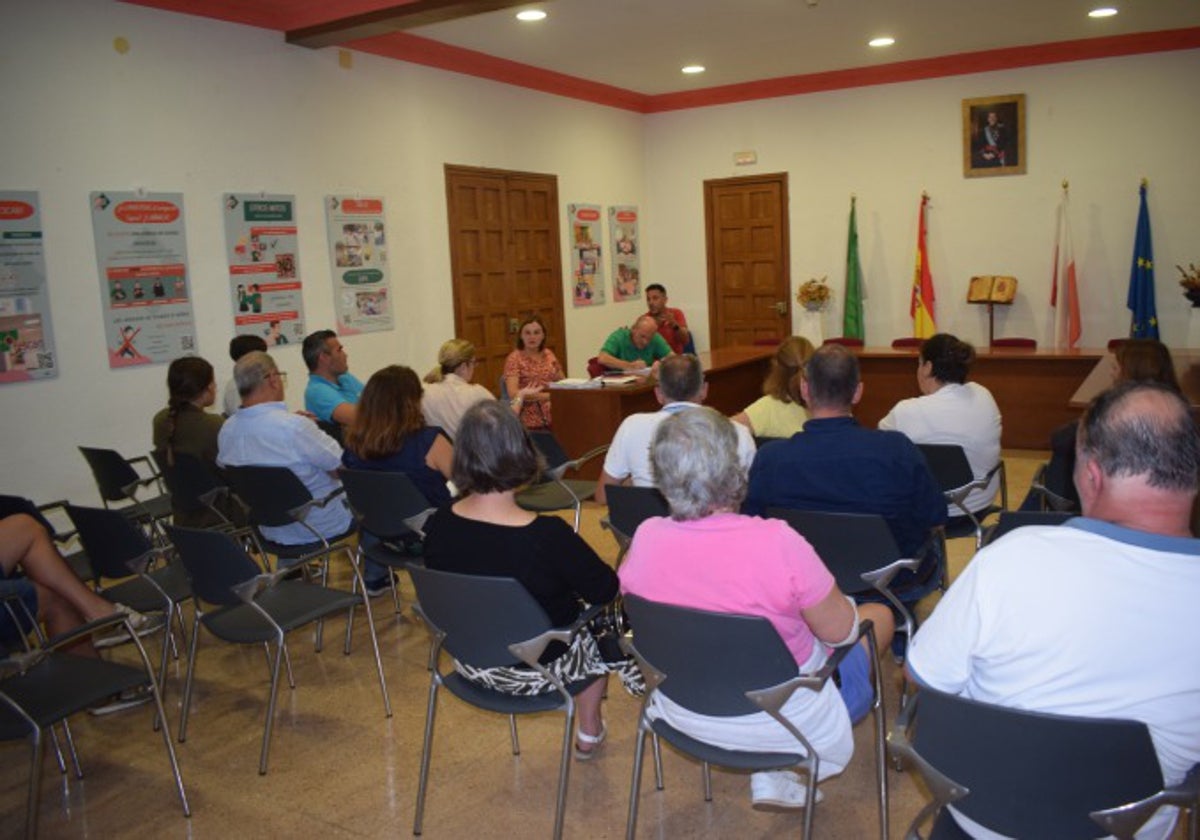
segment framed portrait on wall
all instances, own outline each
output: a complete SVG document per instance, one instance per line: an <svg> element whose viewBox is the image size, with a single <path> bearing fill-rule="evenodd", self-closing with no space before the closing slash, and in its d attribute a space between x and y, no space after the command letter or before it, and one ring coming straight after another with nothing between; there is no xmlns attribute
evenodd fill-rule
<svg viewBox="0 0 1200 840"><path fill-rule="evenodd" d="M1002 175L1020 175L1026 172L1025 94L1010 94L1000 96L966 99L962 100L962 133L964 177L984 177Z"/></svg>

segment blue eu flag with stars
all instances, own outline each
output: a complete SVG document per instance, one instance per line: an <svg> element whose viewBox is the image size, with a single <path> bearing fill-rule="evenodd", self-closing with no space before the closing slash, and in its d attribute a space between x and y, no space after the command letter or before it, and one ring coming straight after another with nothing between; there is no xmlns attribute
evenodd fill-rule
<svg viewBox="0 0 1200 840"><path fill-rule="evenodd" d="M1154 272L1150 222L1146 198L1147 188L1144 182L1140 188L1140 204L1127 301L1127 307L1132 313L1129 337L1159 339L1158 324L1155 305Z"/></svg>

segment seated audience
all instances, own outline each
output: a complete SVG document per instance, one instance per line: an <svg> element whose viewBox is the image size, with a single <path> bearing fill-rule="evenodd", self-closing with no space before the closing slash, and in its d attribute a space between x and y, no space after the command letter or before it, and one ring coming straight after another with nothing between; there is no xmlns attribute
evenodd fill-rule
<svg viewBox="0 0 1200 840"><path fill-rule="evenodd" d="M762 616L772 623L795 658L798 673L811 673L822 667L833 648L854 643L859 616L873 620L881 647L890 644L894 622L888 608L878 604L854 606L809 544L783 521L744 516L738 512L746 491L746 471L738 456L736 426L713 410L702 408L665 419L655 430L650 456L658 486L670 505L671 518L651 518L640 525L619 573L622 592L669 604L722 613ZM797 690L782 712L808 738L820 757L820 779L841 773L854 751L850 724L866 716L872 704L871 664L865 638L839 666L840 692L831 679L820 692ZM647 714L703 741L728 749L798 752L797 740L765 712L736 718L708 717L679 706L661 694L654 694ZM796 808L805 807L806 788L794 771L784 770L752 774L751 787L754 804Z"/></svg>
<svg viewBox="0 0 1200 840"><path fill-rule="evenodd" d="M348 371L348 355L333 330L319 330L305 337L301 347L302 355L309 373L305 394L305 408L323 422L349 425L354 419L357 401L364 385Z"/></svg>
<svg viewBox="0 0 1200 840"><path fill-rule="evenodd" d="M1126 381L1095 398L1079 424L1075 475L1084 514L1056 527L1021 527L980 551L940 601L911 644L907 668L918 684L989 703L1055 714L1140 720L1148 725L1167 786L1177 784L1200 760L1200 614L1195 605L1200 586L1200 540L1191 538L1188 527L1200 466L1200 440L1187 403L1175 390L1156 382ZM1136 836L1143 839L1171 837L1177 810L1164 806ZM955 812L955 818L971 837L990 837L994 834Z"/></svg>
<svg viewBox="0 0 1200 840"><path fill-rule="evenodd" d="M747 427L756 438L786 438L801 431L809 416L799 393L803 367L815 350L809 339L799 336L792 336L781 343L771 361L770 370L763 384L763 396L750 405L743 411L733 416L733 420Z"/></svg>
<svg viewBox="0 0 1200 840"><path fill-rule="evenodd" d="M476 365L475 345L465 339L452 339L445 342L439 350L437 366L424 376L425 386L421 404L426 423L443 429L452 441L456 437L459 424L464 413L475 403L495 398L485 386L472 383Z"/></svg>
<svg viewBox="0 0 1200 840"><path fill-rule="evenodd" d="M266 352L268 348L265 339L259 336L246 334L248 335L238 335L231 339L229 345L229 354L234 364L245 354L252 351L259 351ZM236 381L232 379L227 383L223 396L223 413L225 417L233 416L241 405L241 399L237 390Z"/></svg>
<svg viewBox="0 0 1200 840"><path fill-rule="evenodd" d="M154 416L152 424L153 448L163 456L168 464L173 464L176 452L191 455L206 465L215 465L218 451L218 436L225 418L205 410L215 403L216 387L213 366L200 357L192 356L174 359L168 368L167 383L169 395L168 405ZM204 527L213 523L215 515L208 512L183 511L177 508L173 512L173 521L178 525L190 527Z"/></svg>
<svg viewBox="0 0 1200 840"><path fill-rule="evenodd" d="M901 571L893 581L893 590L904 603L914 602L937 586L940 558L925 546L937 544L929 540L931 529L943 525L947 517L945 500L918 448L899 432L864 429L854 419L851 412L863 393L857 358L841 345L827 344L818 349L806 364L800 392L811 414L802 434L765 444L756 456L749 474L749 488L743 512L763 516L769 508L880 514L886 519L903 557L924 557L917 572Z"/></svg>
<svg viewBox="0 0 1200 840"><path fill-rule="evenodd" d="M607 452L600 480L596 487L595 500L602 504L606 503L605 486L628 482L639 487L654 487L655 481L651 467L649 449L655 431L662 422L672 415L699 407L708 392L699 360L695 355L687 354L680 356L671 356L661 364L654 396L663 407L659 411L633 414L622 421ZM746 427L738 425L736 429L738 454L743 470L754 460L755 446L752 436Z"/></svg>
<svg viewBox="0 0 1200 840"><path fill-rule="evenodd" d="M621 327L608 336L597 356L598 362L606 368L620 370L639 370L653 367L655 363L671 354L671 348L658 332L658 324L651 315L643 315L637 319L631 327Z"/></svg>
<svg viewBox="0 0 1200 840"><path fill-rule="evenodd" d="M235 366L234 374L242 400L242 408L222 426L219 436L218 465L223 466L280 466L289 468L303 483L315 499L322 499L341 486L335 472L341 463L342 450L339 444L319 429L311 418L289 412L284 400L285 383L271 355L256 350L242 357ZM313 543L314 537L305 524L327 539L342 535L350 529L353 520L343 498L338 498L323 506L313 506L304 522L260 529L265 538L286 545Z"/></svg>
<svg viewBox="0 0 1200 840"><path fill-rule="evenodd" d="M676 354L684 354L691 339L691 334L684 314L680 309L667 306L668 299L666 289L662 284L654 283L646 287L645 294L648 310L647 314L655 320L659 334Z"/></svg>
<svg viewBox="0 0 1200 840"><path fill-rule="evenodd" d="M579 617L581 600L593 604L607 603L617 595L617 576L564 520L552 516L540 517L517 506L515 491L537 480L540 458L529 437L512 411L490 399L471 406L463 417L453 456L453 481L464 497L434 514L426 523L425 562L429 568L464 574L503 576L516 578L542 606L553 626L566 627ZM566 683L599 677L576 696L579 723L575 753L580 760L592 757L607 735L600 708L610 666L603 659L593 637L585 631L568 647L552 642L541 661ZM506 666L479 670L457 662L456 667L465 677L501 691L524 695L552 692L553 686L534 670L521 666Z"/></svg>
<svg viewBox="0 0 1200 840"><path fill-rule="evenodd" d="M923 342L920 349L916 377L922 396L903 400L895 405L878 424L880 429L900 431L916 444L952 444L962 446L975 477L981 478L999 463L1001 455L1001 415L994 399L984 386L967 380L969 369L975 358L975 348L951 335L940 332ZM986 487L973 490L964 502L972 512L982 511L992 503L999 488L998 473ZM950 518L965 516L957 506L947 506Z"/></svg>
<svg viewBox="0 0 1200 840"><path fill-rule="evenodd" d="M520 325L515 349L507 356L504 367L505 386L508 393L520 407L520 416L524 427L531 429L548 429L551 425L551 407L550 394L545 390L547 385L563 378L564 373L554 353L545 347L546 329L541 317L535 314L526 318Z"/></svg>

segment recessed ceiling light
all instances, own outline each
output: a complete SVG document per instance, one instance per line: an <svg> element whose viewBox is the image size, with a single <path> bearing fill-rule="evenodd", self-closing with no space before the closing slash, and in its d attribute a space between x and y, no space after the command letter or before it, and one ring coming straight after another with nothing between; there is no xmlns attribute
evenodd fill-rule
<svg viewBox="0 0 1200 840"><path fill-rule="evenodd" d="M1102 7L1091 10L1088 14L1089 17L1094 18L1102 18L1114 16L1119 12L1116 8L1108 7Z"/></svg>
<svg viewBox="0 0 1200 840"><path fill-rule="evenodd" d="M868 43L869 46L878 48L890 46L895 43L895 38L888 36L882 36L871 39Z"/></svg>
<svg viewBox="0 0 1200 840"><path fill-rule="evenodd" d="M525 22L530 22L541 21L547 17L547 12L536 9L529 9L518 12L516 16L518 20Z"/></svg>
<svg viewBox="0 0 1200 840"><path fill-rule="evenodd" d="M681 72L685 74L697 74L705 72L706 68L702 65L694 64L692 65L688 65L681 68Z"/></svg>

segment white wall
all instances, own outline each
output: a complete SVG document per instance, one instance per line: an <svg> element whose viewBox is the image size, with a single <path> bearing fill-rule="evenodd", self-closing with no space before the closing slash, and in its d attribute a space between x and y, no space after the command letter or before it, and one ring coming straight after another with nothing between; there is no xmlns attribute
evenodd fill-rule
<svg viewBox="0 0 1200 840"><path fill-rule="evenodd" d="M961 303L970 274L1010 273L1021 279L1021 302L997 319L998 334L1046 334L1047 281L1060 179L1071 178L1075 249L1086 291L1084 344L1097 345L1126 331L1125 293L1140 177L1150 178L1162 335L1170 344L1200 346L1200 332L1175 285L1173 263L1200 260L1195 234L1200 214L1195 138L1200 135L1200 51L1089 62L782 99L645 117L356 53L351 70L338 67L336 51L288 47L277 33L98 0L8 4L0 30L1 188L39 190L61 375L53 381L0 386L5 435L0 457L0 491L94 503L98 499L75 445L88 443L137 454L149 449L150 417L165 401L165 365L114 371L107 367L87 194L92 189L184 192L200 353L215 363L223 384L232 329L219 201L223 191L275 191L297 195L306 318L312 329L334 322L321 198L335 191L385 195L395 295L404 302L395 331L347 338L352 369L362 377L393 361L425 370L453 329L443 172L445 162L557 174L560 202L635 203L642 207L643 281L662 281L696 326L701 350L708 344L702 181L750 173L731 164L732 151L757 149L759 172L789 172L793 287L812 275L830 275L840 306L827 317L826 333L839 334L848 196L857 192L869 341L881 344L908 332L907 311L918 198L923 188L933 196L929 243L942 327L977 341L984 335L982 311ZM1015 92L1028 94L1029 175L967 181L961 175L959 105L961 98ZM613 326L631 321L642 305L633 301L577 310L570 306L564 223L564 278L568 348L574 376ZM275 353L292 380L290 401L298 407L305 376L297 347ZM118 35L132 46L125 56L112 49Z"/></svg>

